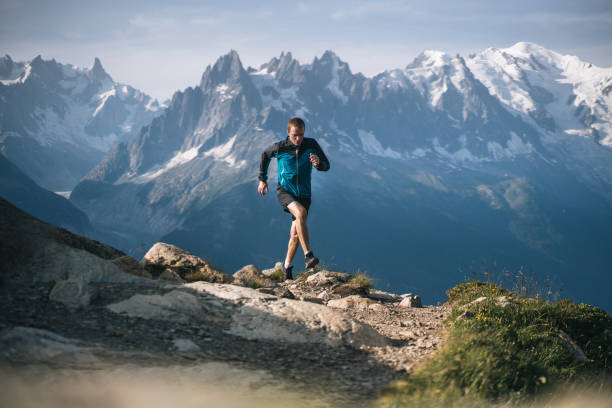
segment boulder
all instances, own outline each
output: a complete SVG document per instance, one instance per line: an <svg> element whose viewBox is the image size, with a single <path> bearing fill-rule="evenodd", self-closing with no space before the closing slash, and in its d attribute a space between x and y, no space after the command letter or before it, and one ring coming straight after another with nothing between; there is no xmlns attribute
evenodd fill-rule
<svg viewBox="0 0 612 408"><path fill-rule="evenodd" d="M163 273L167 271L172 272L180 277L183 281L202 281L223 283L232 282L232 276L215 267L205 260L173 245L164 243L158 242L146 253L141 262L144 268L155 277L159 277ZM165 276L174 277L173 273Z"/></svg>
<svg viewBox="0 0 612 408"><path fill-rule="evenodd" d="M306 284L312 287L318 287L331 286L347 282L351 275L346 273L331 271L323 270L316 273L310 275L305 279Z"/></svg>
<svg viewBox="0 0 612 408"><path fill-rule="evenodd" d="M338 299L333 299L328 301L327 306L334 308L346 309L368 310L372 305L377 303L371 299L362 297L357 295L350 296Z"/></svg>
<svg viewBox="0 0 612 408"><path fill-rule="evenodd" d="M273 286L273 282L264 275L256 266L252 265L248 265L233 274L234 284L242 285L247 287L254 288L268 287Z"/></svg>
<svg viewBox="0 0 612 408"><path fill-rule="evenodd" d="M420 296L416 295L411 295L411 294L406 296L402 295L403 299L402 300L399 304L399 306L406 307L418 307L418 308L422 307L422 302Z"/></svg>
<svg viewBox="0 0 612 408"><path fill-rule="evenodd" d="M93 296L93 293L88 284L82 279L74 278L75 279L61 280L57 281L53 287L49 295L50 300L62 303L67 307L72 310L88 306Z"/></svg>
<svg viewBox="0 0 612 408"><path fill-rule="evenodd" d="M269 269L261 270L262 274L268 277L278 271L282 271L283 263L281 262L277 262L273 268Z"/></svg>
<svg viewBox="0 0 612 408"><path fill-rule="evenodd" d="M126 255L112 260L112 263L118 267L125 272L130 274L146 278L152 278L152 276L149 272L145 270L141 263L134 258Z"/></svg>
<svg viewBox="0 0 612 408"><path fill-rule="evenodd" d="M385 302L400 302L402 299L402 297L395 294L390 293L373 289L369 289L368 297L374 300Z"/></svg>
<svg viewBox="0 0 612 408"><path fill-rule="evenodd" d="M15 279L17 281L27 278L34 281L45 282L73 279L81 279L85 282L133 282L143 278L126 273L111 261L104 259L84 250L72 248L53 241L41 240L36 248L37 252L23 262L13 268Z"/></svg>

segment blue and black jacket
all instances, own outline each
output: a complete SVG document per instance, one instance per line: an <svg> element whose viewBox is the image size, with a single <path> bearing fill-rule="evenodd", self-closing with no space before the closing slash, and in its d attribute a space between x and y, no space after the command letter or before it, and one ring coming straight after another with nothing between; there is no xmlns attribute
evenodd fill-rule
<svg viewBox="0 0 612 408"><path fill-rule="evenodd" d="M320 171L325 171L329 170L330 166L328 159L319 145L314 139L305 137L299 146L295 146L287 137L285 140L275 143L267 148L263 152L260 165L259 176L259 181L267 181L267 172L269 164L272 158L276 157L278 161L278 185L297 198L310 198L311 194L311 174L313 165L310 160L310 153L316 154L319 158L319 165L315 168Z"/></svg>

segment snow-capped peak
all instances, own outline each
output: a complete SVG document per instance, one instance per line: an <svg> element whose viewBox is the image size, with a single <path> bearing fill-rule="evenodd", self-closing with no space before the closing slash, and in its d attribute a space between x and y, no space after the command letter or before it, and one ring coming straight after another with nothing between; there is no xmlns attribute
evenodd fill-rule
<svg viewBox="0 0 612 408"><path fill-rule="evenodd" d="M439 68L444 66L448 64L452 61L453 57L441 51L431 50L426 50L417 56L405 69L424 68Z"/></svg>
<svg viewBox="0 0 612 408"><path fill-rule="evenodd" d="M467 59L466 63L477 79L487 86L490 93L498 98L512 111L516 112L546 132L559 132L591 138L612 147L612 97L609 91L612 80L612 68L600 68L581 60L576 56L560 54L533 43L520 42L506 49L490 48Z"/></svg>

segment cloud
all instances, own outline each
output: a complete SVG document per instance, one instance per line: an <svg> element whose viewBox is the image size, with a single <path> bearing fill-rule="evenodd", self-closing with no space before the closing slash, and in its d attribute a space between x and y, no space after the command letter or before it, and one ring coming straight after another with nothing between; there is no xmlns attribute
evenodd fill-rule
<svg viewBox="0 0 612 408"><path fill-rule="evenodd" d="M413 7L403 4L396 3L380 2L381 3L367 4L362 4L355 7L347 7L340 10L333 11L329 16L332 20L344 20L352 18L360 18L365 16L378 15L386 15L395 16L399 14L404 14L411 13L415 11Z"/></svg>
<svg viewBox="0 0 612 408"><path fill-rule="evenodd" d="M132 27L142 29L164 29L176 27L179 25L179 20L175 18L161 18L149 16L141 15L136 15L128 20L128 24Z"/></svg>
<svg viewBox="0 0 612 408"><path fill-rule="evenodd" d="M215 18L194 18L190 20L190 23L196 25L210 26L217 25L221 23L221 19Z"/></svg>

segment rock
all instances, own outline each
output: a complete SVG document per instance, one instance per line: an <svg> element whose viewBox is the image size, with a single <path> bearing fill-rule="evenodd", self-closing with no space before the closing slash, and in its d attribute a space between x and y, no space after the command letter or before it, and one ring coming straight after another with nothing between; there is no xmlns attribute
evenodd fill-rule
<svg viewBox="0 0 612 408"><path fill-rule="evenodd" d="M300 295L299 300L305 302L309 302L323 305L324 303L323 299L317 297L305 296L301 296Z"/></svg>
<svg viewBox="0 0 612 408"><path fill-rule="evenodd" d="M256 288L256 289L258 292L271 295L275 295L276 296L274 289L275 288L267 287L264 287L260 288Z"/></svg>
<svg viewBox="0 0 612 408"><path fill-rule="evenodd" d="M26 276L33 281L45 282L72 279L81 279L86 282L134 282L141 278L126 273L111 261L103 259L87 251L68 247L52 241L43 241L37 249L37 253L13 269L15 276Z"/></svg>
<svg viewBox="0 0 612 408"><path fill-rule="evenodd" d="M191 340L189 339L185 339L179 338L173 340L173 344L177 351L181 353L196 353L201 351L200 347L197 345Z"/></svg>
<svg viewBox="0 0 612 408"><path fill-rule="evenodd" d="M474 313L468 310L464 312L459 316L456 318L459 320L464 320L471 319L475 317Z"/></svg>
<svg viewBox="0 0 612 408"><path fill-rule="evenodd" d="M587 358L582 349L564 332L560 331L558 335L558 338L560 342L572 355L574 362L585 363L587 362Z"/></svg>
<svg viewBox="0 0 612 408"><path fill-rule="evenodd" d="M127 274L110 261L125 255L124 253L101 243L72 233L62 228L58 228L41 221L18 209L0 197L0 258L0 270L12 271L8 274L1 274L6 283L47 282L79 278L87 282L133 282L141 278Z"/></svg>
<svg viewBox="0 0 612 408"><path fill-rule="evenodd" d="M418 337L411 331L400 331L398 334L402 340L412 340Z"/></svg>
<svg viewBox="0 0 612 408"><path fill-rule="evenodd" d="M179 274L174 271L170 269L165 269L157 278L161 279L173 281L180 283L186 283L187 281L183 279Z"/></svg>
<svg viewBox="0 0 612 408"><path fill-rule="evenodd" d="M71 279L67 280L61 280L56 282L49 295L50 300L62 303L67 307L72 310L88 306L92 298L92 291L83 279Z"/></svg>
<svg viewBox="0 0 612 408"><path fill-rule="evenodd" d="M291 299L296 299L296 297L294 293L290 290L282 287L274 287L274 294L282 298Z"/></svg>
<svg viewBox="0 0 612 408"><path fill-rule="evenodd" d="M354 295L367 296L368 292L368 289L356 284L350 284L346 283L332 288L332 293L339 295L343 297Z"/></svg>
<svg viewBox="0 0 612 408"><path fill-rule="evenodd" d="M175 246L169 244L158 242L147 252L141 261L141 263L145 269L154 276L158 276L167 270L176 273L179 277L185 281L202 281L224 283L232 281L232 277L228 274L215 267L205 260Z"/></svg>
<svg viewBox="0 0 612 408"><path fill-rule="evenodd" d="M234 284L237 284L252 288L267 287L273 286L273 282L260 272L260 271L256 266L252 265L248 265L233 274Z"/></svg>
<svg viewBox="0 0 612 408"><path fill-rule="evenodd" d="M338 281L335 277L327 276L324 271L321 271L309 276L306 279L306 283L314 287L330 286L331 285L338 282Z"/></svg>
<svg viewBox="0 0 612 408"><path fill-rule="evenodd" d="M273 268L269 269L262 270L262 274L268 277L273 274L277 271L282 270L283 264L282 262L277 262Z"/></svg>
<svg viewBox="0 0 612 408"><path fill-rule="evenodd" d="M398 295L373 289L370 289L369 294L368 292L368 297L374 300L386 302L398 302L402 300L402 297L398 296Z"/></svg>
<svg viewBox="0 0 612 408"><path fill-rule="evenodd" d="M480 297L470 302L469 305L472 305L480 303L487 300L487 297L483 296L484 297Z"/></svg>
<svg viewBox="0 0 612 408"><path fill-rule="evenodd" d="M331 299L331 297L328 291L324 290L318 294L317 297L318 298L324 301L327 301Z"/></svg>
<svg viewBox="0 0 612 408"><path fill-rule="evenodd" d="M112 260L113 265L114 264L125 272L134 275L146 278L152 278L152 275L147 271L144 268L135 258L126 255Z"/></svg>
<svg viewBox="0 0 612 408"><path fill-rule="evenodd" d="M331 286L342 283L346 283L352 275L346 273L333 271L322 270L316 273L309 275L306 279L306 284L312 287L316 287Z"/></svg>
<svg viewBox="0 0 612 408"><path fill-rule="evenodd" d="M416 295L411 295L409 296L402 296L403 298L402 300L399 304L399 306L406 307L418 307L418 308L422 307L422 302L420 296Z"/></svg>
<svg viewBox="0 0 612 408"><path fill-rule="evenodd" d="M497 305L503 308L504 308L510 305L512 302L513 301L511 297L509 296L498 296L496 299L496 301Z"/></svg>
<svg viewBox="0 0 612 408"><path fill-rule="evenodd" d="M368 298L361 297L357 295L353 295L339 299L333 299L328 301L327 306L332 308L347 309L352 308L360 310L368 310L370 306L376 302Z"/></svg>
<svg viewBox="0 0 612 408"><path fill-rule="evenodd" d="M131 317L137 317L147 319L177 322L182 323L200 323L210 320L216 320L224 315L228 316L230 311L224 309L231 306L225 305L211 297L205 298L201 296L181 290L173 290L162 295L149 295L137 294L126 300L108 305L107 308L112 311L119 314L124 314Z"/></svg>
<svg viewBox="0 0 612 408"><path fill-rule="evenodd" d="M355 347L359 347L363 345L374 346L383 346L387 344L386 339L369 326L323 305L313 303L273 297L248 288L232 285L208 283L204 282L194 282L185 286L202 293L206 293L241 306L233 309L232 322L229 333L249 339L261 339L294 343L316 343L337 346L345 345Z"/></svg>
<svg viewBox="0 0 612 408"><path fill-rule="evenodd" d="M94 349L79 341L63 337L50 331L28 327L21 327L17 326L0 332L0 355L5 359L14 362L33 364L37 363L90 368L100 361L94 355Z"/></svg>
<svg viewBox="0 0 612 408"><path fill-rule="evenodd" d="M379 303L372 303L374 304L370 304L368 310L375 312L383 312L387 310L386 307Z"/></svg>

